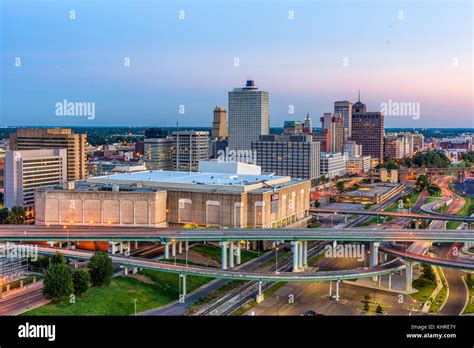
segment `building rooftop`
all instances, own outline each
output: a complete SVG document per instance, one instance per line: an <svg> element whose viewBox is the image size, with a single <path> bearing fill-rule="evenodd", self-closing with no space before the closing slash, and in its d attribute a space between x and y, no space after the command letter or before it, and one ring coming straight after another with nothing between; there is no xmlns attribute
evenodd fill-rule
<svg viewBox="0 0 474 348"><path fill-rule="evenodd" d="M124 174L116 174L90 178L86 179L87 183L132 184L140 184L144 186L149 186L160 187L166 189L183 189L242 192L254 190L261 188L271 188L283 184L301 182L302 180L296 179L292 179L288 176L277 176L269 174L253 175L255 174L242 174L207 172L198 172L166 171L153 170L149 171L143 171Z"/></svg>

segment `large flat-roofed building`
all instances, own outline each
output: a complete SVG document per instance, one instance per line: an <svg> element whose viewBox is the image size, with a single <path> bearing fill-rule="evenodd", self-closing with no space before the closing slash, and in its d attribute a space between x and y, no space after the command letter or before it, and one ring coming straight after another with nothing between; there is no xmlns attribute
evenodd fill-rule
<svg viewBox="0 0 474 348"><path fill-rule="evenodd" d="M252 151L256 152L257 165L261 166L264 172L273 173L280 175L287 175L296 178L311 180L319 178L320 174L320 143L313 141L312 135L268 135L266 136L261 136L259 141L252 143Z"/></svg>
<svg viewBox="0 0 474 348"><path fill-rule="evenodd" d="M10 208L14 206L19 206L24 208L28 211L33 209L35 197L35 189L43 187L52 186L60 184L67 180L67 149L42 149L40 150L31 150L7 151L5 159L5 207Z"/></svg>
<svg viewBox="0 0 474 348"><path fill-rule="evenodd" d="M355 174L360 175L367 173L370 171L370 160L371 160L370 156L348 156L347 159L347 172Z"/></svg>
<svg viewBox="0 0 474 348"><path fill-rule="evenodd" d="M129 217L126 224L123 219L124 214L130 214L131 207L135 206L135 214L143 213L150 209L156 212L166 212L166 225L173 227L181 227L186 224L194 224L204 226L233 227L252 227L263 228L288 226L304 226L309 213L309 203L310 181L294 179L286 176L239 174L216 172L145 171L92 178L76 183L76 190L58 187L41 191L36 203L39 211L45 212L37 218L37 224L58 223L67 222L67 218L59 216L58 210L66 214L68 204L72 198L78 205L86 207L74 214L73 222L80 224L97 223L115 225L130 225L131 221ZM160 200L160 208L156 211L156 203L150 208L143 203L140 208L128 201L133 201L132 195L138 192L142 195L146 189L166 193L165 205L163 202L164 196L149 199ZM157 220L152 218L152 224L161 224L161 218ZM88 209L86 202L91 201ZM123 198L117 197L123 192ZM101 218L101 214L109 214ZM156 193L148 193L152 196ZM128 213L124 211L126 206Z"/></svg>
<svg viewBox="0 0 474 348"><path fill-rule="evenodd" d="M401 193L404 192L405 186L400 184L394 183L385 183L383 184L379 183L377 184L368 184L360 185L358 189L351 191L345 192L337 196L337 202L349 203L370 204L376 204L380 203Z"/></svg>
<svg viewBox="0 0 474 348"><path fill-rule="evenodd" d="M147 169L166 170L173 170L173 154L175 147L175 141L170 137L164 137L160 138L146 138L144 141L144 159Z"/></svg>
<svg viewBox="0 0 474 348"><path fill-rule="evenodd" d="M18 128L15 133L10 134L10 150L27 150L53 148L63 148L67 149L67 180L71 181L85 178L87 175L87 169L86 162L87 158L86 154L87 134L74 134L71 129L22 128Z"/></svg>
<svg viewBox="0 0 474 348"><path fill-rule="evenodd" d="M61 186L37 190L35 204L35 224L40 225L56 225L60 224L90 226L105 225L162 227L166 227L166 191L151 187L142 187L135 185L119 185L93 184L69 182Z"/></svg>

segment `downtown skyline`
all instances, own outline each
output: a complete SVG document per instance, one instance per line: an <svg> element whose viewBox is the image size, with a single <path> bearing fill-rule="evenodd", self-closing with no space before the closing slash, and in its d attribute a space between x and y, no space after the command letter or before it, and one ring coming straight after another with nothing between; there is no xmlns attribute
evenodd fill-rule
<svg viewBox="0 0 474 348"><path fill-rule="evenodd" d="M314 1L268 3L264 1L253 3L231 1L224 3L208 1L171 3L123 2L111 7L109 1L94 3L12 2L2 2L2 49L0 126L175 126L177 121L184 126L210 126L215 105L228 107L227 94L234 88L242 87L248 78L254 79L259 89L269 92L270 127L281 127L284 120L302 119L308 112L314 120L332 110L335 100L357 100L357 91L361 89L361 99L371 111L380 111L382 103L397 102L420 104L420 118L386 116L384 126L414 128L442 127L473 128L472 73L472 37L469 32L472 19L471 3L459 0L447 6L443 1L410 3L359 1L353 3ZM64 100L95 103L96 118L55 116L55 104ZM21 60L21 67L14 66L18 56ZM180 105L184 105L185 113L179 114ZM69 19L71 9L76 19ZM130 67L123 66L129 57Z"/></svg>

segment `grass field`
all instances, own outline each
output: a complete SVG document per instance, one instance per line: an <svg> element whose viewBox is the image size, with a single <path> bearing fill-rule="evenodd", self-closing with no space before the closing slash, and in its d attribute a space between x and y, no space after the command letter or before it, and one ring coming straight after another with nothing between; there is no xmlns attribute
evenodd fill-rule
<svg viewBox="0 0 474 348"><path fill-rule="evenodd" d="M137 312L139 312L158 307L177 300L179 296L179 290L178 275L170 273L160 272L147 270L143 270L138 273L148 278L148 282L129 277L119 277L113 278L109 286L102 288L91 288L84 295L76 297L75 303L70 303L67 301L56 304L48 304L39 308L32 310L22 315L35 315L39 316L50 315L119 315L121 316L134 314L134 299L137 299ZM211 280L210 278L187 276L187 289L188 293Z"/></svg>
<svg viewBox="0 0 474 348"><path fill-rule="evenodd" d="M461 210L460 210L454 215L463 216L469 216L474 210L474 199L469 198L467 197L463 197L465 203ZM447 229L455 229L462 223L459 221L449 221L447 224Z"/></svg>
<svg viewBox="0 0 474 348"><path fill-rule="evenodd" d="M203 245L199 244L193 246L192 249L193 251L212 258L220 263L221 261L221 248L211 245ZM259 252L243 250L241 250L241 263L247 262L261 255Z"/></svg>
<svg viewBox="0 0 474 348"><path fill-rule="evenodd" d="M469 297L468 303L463 313L464 314L469 314L474 313L474 305L473 301L474 295L474 288L472 284L470 287L468 285ZM463 278L467 285L467 276L464 276Z"/></svg>

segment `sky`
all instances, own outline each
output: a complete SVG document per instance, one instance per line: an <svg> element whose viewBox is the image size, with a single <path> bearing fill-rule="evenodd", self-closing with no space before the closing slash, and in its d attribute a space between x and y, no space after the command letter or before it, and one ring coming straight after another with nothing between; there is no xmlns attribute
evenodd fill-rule
<svg viewBox="0 0 474 348"><path fill-rule="evenodd" d="M473 2L469 0L358 1L354 0L272 1L268 0L176 1L128 1L118 0L46 1L0 0L0 126L176 126L212 126L212 110L217 105L227 107L228 91L244 85L247 79L253 79L259 89L269 91L270 101L270 126L281 127L284 120L301 120L310 112L315 127L320 126L319 119L324 112L332 112L335 100L357 100L358 89L369 111L380 111L384 105L392 105L385 117L385 127L474 127L473 74ZM70 103L88 103L90 114L77 111L72 115L57 110L64 100ZM401 104L411 107L400 114L393 107Z"/></svg>

